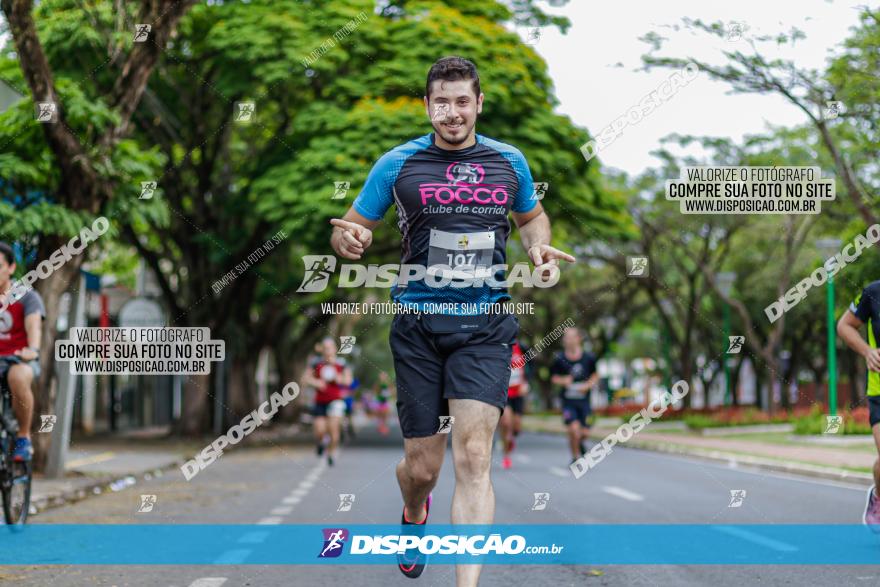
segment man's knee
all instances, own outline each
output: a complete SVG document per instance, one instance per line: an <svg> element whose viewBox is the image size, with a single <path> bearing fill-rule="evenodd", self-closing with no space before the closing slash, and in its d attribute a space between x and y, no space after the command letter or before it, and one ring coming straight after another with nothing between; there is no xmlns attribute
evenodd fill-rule
<svg viewBox="0 0 880 587"><path fill-rule="evenodd" d="M435 467L432 463L416 461L407 459L407 472L412 481L419 485L427 485L435 483L439 477L439 468Z"/></svg>
<svg viewBox="0 0 880 587"><path fill-rule="evenodd" d="M488 474L491 462L491 442L486 442L478 438L467 438L455 447L458 449L454 451L454 459L456 470L459 475L464 475L473 478Z"/></svg>
<svg viewBox="0 0 880 587"><path fill-rule="evenodd" d="M16 394L21 393L30 393L30 388L33 381L33 371L27 365L15 365L10 368L7 378L11 391Z"/></svg>

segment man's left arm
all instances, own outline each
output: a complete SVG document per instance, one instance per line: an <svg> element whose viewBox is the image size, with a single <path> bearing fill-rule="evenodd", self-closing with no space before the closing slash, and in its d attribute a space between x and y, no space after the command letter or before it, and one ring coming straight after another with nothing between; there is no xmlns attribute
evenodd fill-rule
<svg viewBox="0 0 880 587"><path fill-rule="evenodd" d="M574 262L575 258L571 255L555 248L550 245L552 232L549 219L539 202L529 212L521 213L513 212L512 216L519 230L523 246L543 281L549 281L554 271L558 269L559 260Z"/></svg>
<svg viewBox="0 0 880 587"><path fill-rule="evenodd" d="M18 350L15 354L27 362L38 358L41 339L42 321L42 317L40 313L36 312L26 316L24 322L27 337L28 347Z"/></svg>

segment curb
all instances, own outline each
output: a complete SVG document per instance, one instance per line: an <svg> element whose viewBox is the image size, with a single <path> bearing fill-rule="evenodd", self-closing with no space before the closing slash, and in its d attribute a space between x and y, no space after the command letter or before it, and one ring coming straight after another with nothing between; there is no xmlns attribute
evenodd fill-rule
<svg viewBox="0 0 880 587"><path fill-rule="evenodd" d="M107 491L116 492L134 485L139 481L148 481L155 477L162 477L165 471L182 466L186 461L182 457L174 461L159 467L137 473L132 473L100 477L79 487L69 489L45 495L31 500L30 506L31 510L29 516L38 515L45 511L81 501L90 497L102 494Z"/></svg>
<svg viewBox="0 0 880 587"><path fill-rule="evenodd" d="M694 457L718 463L724 463L732 467L747 466L771 472L794 474L815 478L853 483L867 488L874 484L873 476L869 473L864 473L832 467L802 463L789 463L766 458L708 449L691 448L673 444L642 441L632 439L626 443L615 445L620 447ZM523 430L560 435L564 432L530 422L523 421Z"/></svg>
<svg viewBox="0 0 880 587"><path fill-rule="evenodd" d="M777 461L772 459L719 451L689 448L683 448L676 445L629 441L624 447L678 455L695 457L714 462L724 463L734 468L742 465L759 469L770 472L785 473L829 480L850 482L867 488L875 484L871 474L824 466L804 463L789 463Z"/></svg>

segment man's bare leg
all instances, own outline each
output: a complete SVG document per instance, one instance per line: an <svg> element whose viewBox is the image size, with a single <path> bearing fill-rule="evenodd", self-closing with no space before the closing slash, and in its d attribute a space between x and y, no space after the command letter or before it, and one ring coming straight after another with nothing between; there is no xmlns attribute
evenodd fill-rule
<svg viewBox="0 0 880 587"><path fill-rule="evenodd" d="M33 371L28 365L16 364L10 367L8 375L8 381L12 397L13 410L19 425L18 437L29 438L30 434L34 401L31 386L33 379Z"/></svg>
<svg viewBox="0 0 880 587"><path fill-rule="evenodd" d="M449 399L450 413L455 419L452 432L453 458L456 479L452 505L452 524L491 524L494 519L495 499L490 477L492 441L501 413L497 407L480 401L468 399ZM482 565L456 565L457 587L477 586Z"/></svg>
<svg viewBox="0 0 880 587"><path fill-rule="evenodd" d="M416 438L404 438L405 457L398 463L396 470L398 480L406 510L406 518L413 522L422 522L426 516L425 503L429 494L436 484L444 460L447 438L446 434L436 434L432 436Z"/></svg>
<svg viewBox="0 0 880 587"><path fill-rule="evenodd" d="M581 427L578 420L573 420L568 426L568 436L571 453L574 460L580 457Z"/></svg>
<svg viewBox="0 0 880 587"><path fill-rule="evenodd" d="M880 458L874 461L873 472L875 484L875 491L874 489L875 496L880 496ZM880 456L880 424L875 424L872 428L873 435L878 452Z"/></svg>

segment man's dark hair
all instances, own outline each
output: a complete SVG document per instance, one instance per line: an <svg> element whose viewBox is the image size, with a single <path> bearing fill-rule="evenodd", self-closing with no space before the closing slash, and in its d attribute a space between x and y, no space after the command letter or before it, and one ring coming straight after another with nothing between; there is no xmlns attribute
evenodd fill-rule
<svg viewBox="0 0 880 587"><path fill-rule="evenodd" d="M15 257L14 252L12 248L8 243L0 241L0 253L6 258L7 264L15 264Z"/></svg>
<svg viewBox="0 0 880 587"><path fill-rule="evenodd" d="M473 80L472 88L477 98L481 94L479 74L474 63L466 59L459 57L451 56L442 58L435 62L430 69L428 73L426 85L425 96L430 98L430 90L432 82L436 80L450 81Z"/></svg>

